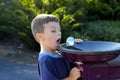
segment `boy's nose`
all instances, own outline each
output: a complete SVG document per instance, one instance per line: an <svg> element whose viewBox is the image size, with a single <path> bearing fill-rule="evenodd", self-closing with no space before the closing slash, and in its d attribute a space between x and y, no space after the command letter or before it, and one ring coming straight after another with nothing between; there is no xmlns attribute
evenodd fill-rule
<svg viewBox="0 0 120 80"><path fill-rule="evenodd" d="M61 36L61 31L60 32L59 30L58 35Z"/></svg>

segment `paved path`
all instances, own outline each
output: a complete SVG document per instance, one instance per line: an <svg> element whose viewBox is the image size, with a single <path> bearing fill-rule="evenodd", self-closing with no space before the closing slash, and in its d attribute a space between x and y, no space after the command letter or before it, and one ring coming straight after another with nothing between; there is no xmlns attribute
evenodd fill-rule
<svg viewBox="0 0 120 80"><path fill-rule="evenodd" d="M20 64L13 63L8 61L2 60L0 60L0 80L38 80L38 77L37 66L31 66Z"/></svg>
<svg viewBox="0 0 120 80"><path fill-rule="evenodd" d="M0 80L38 80L38 77L37 66L31 66L20 64L18 64L11 62L3 60L0 60ZM112 61L113 62L120 61L120 54L117 58ZM120 62L117 62L118 65Z"/></svg>

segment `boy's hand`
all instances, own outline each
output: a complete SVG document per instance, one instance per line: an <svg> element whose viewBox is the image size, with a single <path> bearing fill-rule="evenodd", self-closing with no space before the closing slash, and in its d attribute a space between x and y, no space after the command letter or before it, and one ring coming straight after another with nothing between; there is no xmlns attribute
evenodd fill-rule
<svg viewBox="0 0 120 80"><path fill-rule="evenodd" d="M81 39L74 39L75 44L76 43L80 43L84 41Z"/></svg>
<svg viewBox="0 0 120 80"><path fill-rule="evenodd" d="M80 76L81 78L81 75L80 70L76 67L72 68L72 70L70 72L69 78L72 80L77 80Z"/></svg>

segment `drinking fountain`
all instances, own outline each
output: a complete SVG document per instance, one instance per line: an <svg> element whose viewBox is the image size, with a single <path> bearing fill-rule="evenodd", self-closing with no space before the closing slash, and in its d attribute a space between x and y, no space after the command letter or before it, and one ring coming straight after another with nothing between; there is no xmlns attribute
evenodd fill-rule
<svg viewBox="0 0 120 80"><path fill-rule="evenodd" d="M83 68L82 73L82 80L120 80L120 54L119 56L120 52L120 43L116 42L104 41L87 41L79 42L75 42L73 37L69 37L68 39L67 37L66 43L63 43L61 44L59 49L62 53L62 54L65 58L66 59L70 62L77 63L83 63L81 64L77 64L78 68L81 69L81 66Z"/></svg>

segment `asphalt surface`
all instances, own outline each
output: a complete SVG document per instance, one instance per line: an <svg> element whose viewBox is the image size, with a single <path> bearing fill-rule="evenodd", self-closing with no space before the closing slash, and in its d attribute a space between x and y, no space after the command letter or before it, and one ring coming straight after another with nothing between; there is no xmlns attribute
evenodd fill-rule
<svg viewBox="0 0 120 80"><path fill-rule="evenodd" d="M37 66L32 66L21 64L19 64L7 61L3 60L0 60L0 80L38 80L38 77Z"/></svg>
<svg viewBox="0 0 120 80"><path fill-rule="evenodd" d="M32 66L21 64L19 64L11 62L4 60L0 60L0 80L38 80L38 75L37 66ZM119 64L120 62L120 54L119 56L111 61L110 62L110 63L114 63Z"/></svg>

